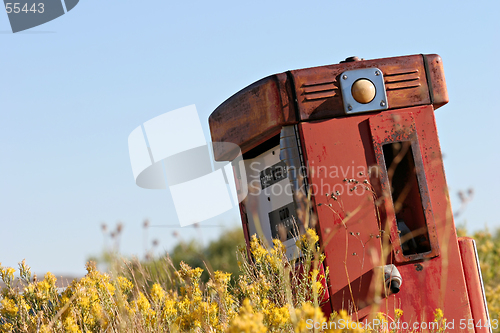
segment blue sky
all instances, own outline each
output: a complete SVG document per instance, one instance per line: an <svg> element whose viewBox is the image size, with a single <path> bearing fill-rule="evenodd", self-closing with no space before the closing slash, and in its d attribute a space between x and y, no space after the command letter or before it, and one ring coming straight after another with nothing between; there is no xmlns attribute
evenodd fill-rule
<svg viewBox="0 0 500 333"><path fill-rule="evenodd" d="M82 0L72 11L53 21L22 33L11 34L6 12L0 13L0 203L0 262L5 266L16 266L24 257L36 272L83 274L85 259L100 252L104 246L100 226L103 221L112 227L119 220L124 224L121 248L125 254L143 255L142 221L147 217L153 225L179 225L168 190L144 190L135 185L128 155L127 139L132 130L146 121L166 112L195 103L208 139L208 115L221 103L238 90L263 77L288 70L336 63L353 54L367 59L422 53L439 53L443 59L451 103L436 111L437 123L453 205L457 208L456 191L473 187L476 195L459 222L466 221L469 229L500 226L496 211L500 188L498 172L500 157L497 146L500 141L498 95L500 36L500 2L422 1L418 2L332 1L296 2L292 1L200 2ZM197 237L204 243L216 237L224 228L207 226L202 229L164 227L151 229L148 237L160 240L159 252L171 248L178 240L171 234L176 231L184 238ZM240 225L238 212L233 210L205 224ZM193 199L193 205L208 194L201 191Z"/></svg>

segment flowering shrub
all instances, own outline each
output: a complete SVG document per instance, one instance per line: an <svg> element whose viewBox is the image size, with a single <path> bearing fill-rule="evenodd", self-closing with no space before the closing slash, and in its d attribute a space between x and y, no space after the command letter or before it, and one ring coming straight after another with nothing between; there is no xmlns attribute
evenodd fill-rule
<svg viewBox="0 0 500 333"><path fill-rule="evenodd" d="M87 274L79 280L75 280L63 291L56 287L56 278L48 272L42 281L37 281L24 261L19 264L19 280L15 281L13 268L0 266L0 276L6 286L0 290L0 332L251 332L364 332L358 328L346 329L312 328L310 322L325 322L326 318L321 309L321 298L324 292L321 280L325 276L319 268L323 260L317 245L318 237L310 228L297 242L303 253L302 269L298 270L286 259L284 245L275 240L273 248L268 248L254 237L251 242L251 257L247 256L246 249L240 249L238 257L241 273L234 288L230 286L231 274L218 271L211 273L207 284L201 283L200 278L203 270L181 263L180 268L168 276L168 281L151 281L145 274L140 277L134 263L125 262L128 271L124 270L111 274L99 272L93 262L87 263ZM328 321L352 323L352 318L344 311L332 314ZM173 271L171 263L162 268L167 272ZM436 320L442 320L442 312L436 312ZM403 311L397 310L396 321L401 317ZM376 328L374 332L386 332Z"/></svg>

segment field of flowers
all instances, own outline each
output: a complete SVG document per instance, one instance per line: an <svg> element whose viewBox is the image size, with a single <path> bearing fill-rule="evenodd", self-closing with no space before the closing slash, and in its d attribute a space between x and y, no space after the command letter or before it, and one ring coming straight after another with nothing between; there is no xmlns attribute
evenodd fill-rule
<svg viewBox="0 0 500 333"><path fill-rule="evenodd" d="M19 264L20 285L16 285L14 277L15 268L0 267L1 278L7 287L1 289L0 314L0 332L308 332L306 320L323 321L324 316L319 307L318 300L322 292L322 285L318 282L319 272L315 267L321 259L316 243L318 237L311 229L300 241L305 254L306 270L309 274L298 274L286 260L283 246L277 240L274 249L267 250L255 237L252 242L253 262L248 259L246 250L242 249L238 253L241 273L235 287L230 287L231 274L218 271L212 272L207 284L201 284L200 279L203 269L193 268L182 262L178 270L166 258L161 269L167 273L165 281L152 281L139 263L125 261L122 267L115 267L112 273L101 273L91 261L87 265L87 275L81 279L73 281L63 292L56 287L54 274L47 273L42 281L35 281L29 268L24 261ZM339 313L333 319L348 319L347 313Z"/></svg>
<svg viewBox="0 0 500 333"><path fill-rule="evenodd" d="M304 274L298 273L286 259L282 244L276 239L274 248L268 249L257 238L252 239L251 250L253 260L249 259L246 249L240 248L237 254L240 273L236 281L231 282L232 274L219 271L209 272L208 282L204 283L200 280L203 269L182 263L177 268L168 257L154 263L154 267L142 264L138 261L117 260L108 273L100 272L92 261L88 263L86 276L73 282L63 290L56 287L56 278L48 272L42 280L35 279L25 261L19 264L18 279L13 278L16 272L14 268L0 266L0 276L6 286L0 290L0 332L334 332L363 332L359 328L316 331L307 321L322 322L326 320L319 304L323 290L319 280L322 276L317 267L323 258L317 245L318 236L310 228L299 242L305 258ZM477 242L491 318L497 318L500 314L500 278L498 272L500 265L500 232L493 234L487 231L480 231L473 235ZM328 318L331 322L353 323L349 315L343 311ZM444 321L443 312L437 308L435 321ZM375 328L372 332L382 332L382 328ZM379 319L384 319L383 314L379 314ZM164 274L159 275L154 273L160 271Z"/></svg>

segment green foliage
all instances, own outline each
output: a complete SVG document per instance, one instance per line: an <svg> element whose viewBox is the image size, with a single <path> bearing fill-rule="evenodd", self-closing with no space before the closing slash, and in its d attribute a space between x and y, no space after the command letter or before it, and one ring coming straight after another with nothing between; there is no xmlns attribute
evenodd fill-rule
<svg viewBox="0 0 500 333"><path fill-rule="evenodd" d="M192 267L198 267L205 270L200 279L204 282L208 282L209 275L206 271L207 265L211 272L217 270L232 273L233 281L237 280L240 273L238 265L238 261L236 255L236 249L241 246L245 246L245 239L241 227L224 232L219 239L212 241L208 246L204 247L200 246L195 240L186 243L182 242L177 245L169 255L175 267L178 268L181 262L185 262Z"/></svg>

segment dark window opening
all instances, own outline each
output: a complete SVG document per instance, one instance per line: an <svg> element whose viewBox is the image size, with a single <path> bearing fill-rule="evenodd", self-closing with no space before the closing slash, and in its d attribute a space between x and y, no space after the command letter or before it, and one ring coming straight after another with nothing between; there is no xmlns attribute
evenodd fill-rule
<svg viewBox="0 0 500 333"><path fill-rule="evenodd" d="M407 141L405 142L396 142L383 145L383 152L389 180L399 234L403 252L405 256L430 252L431 250L429 235L419 187L418 179L416 171L411 142Z"/></svg>

